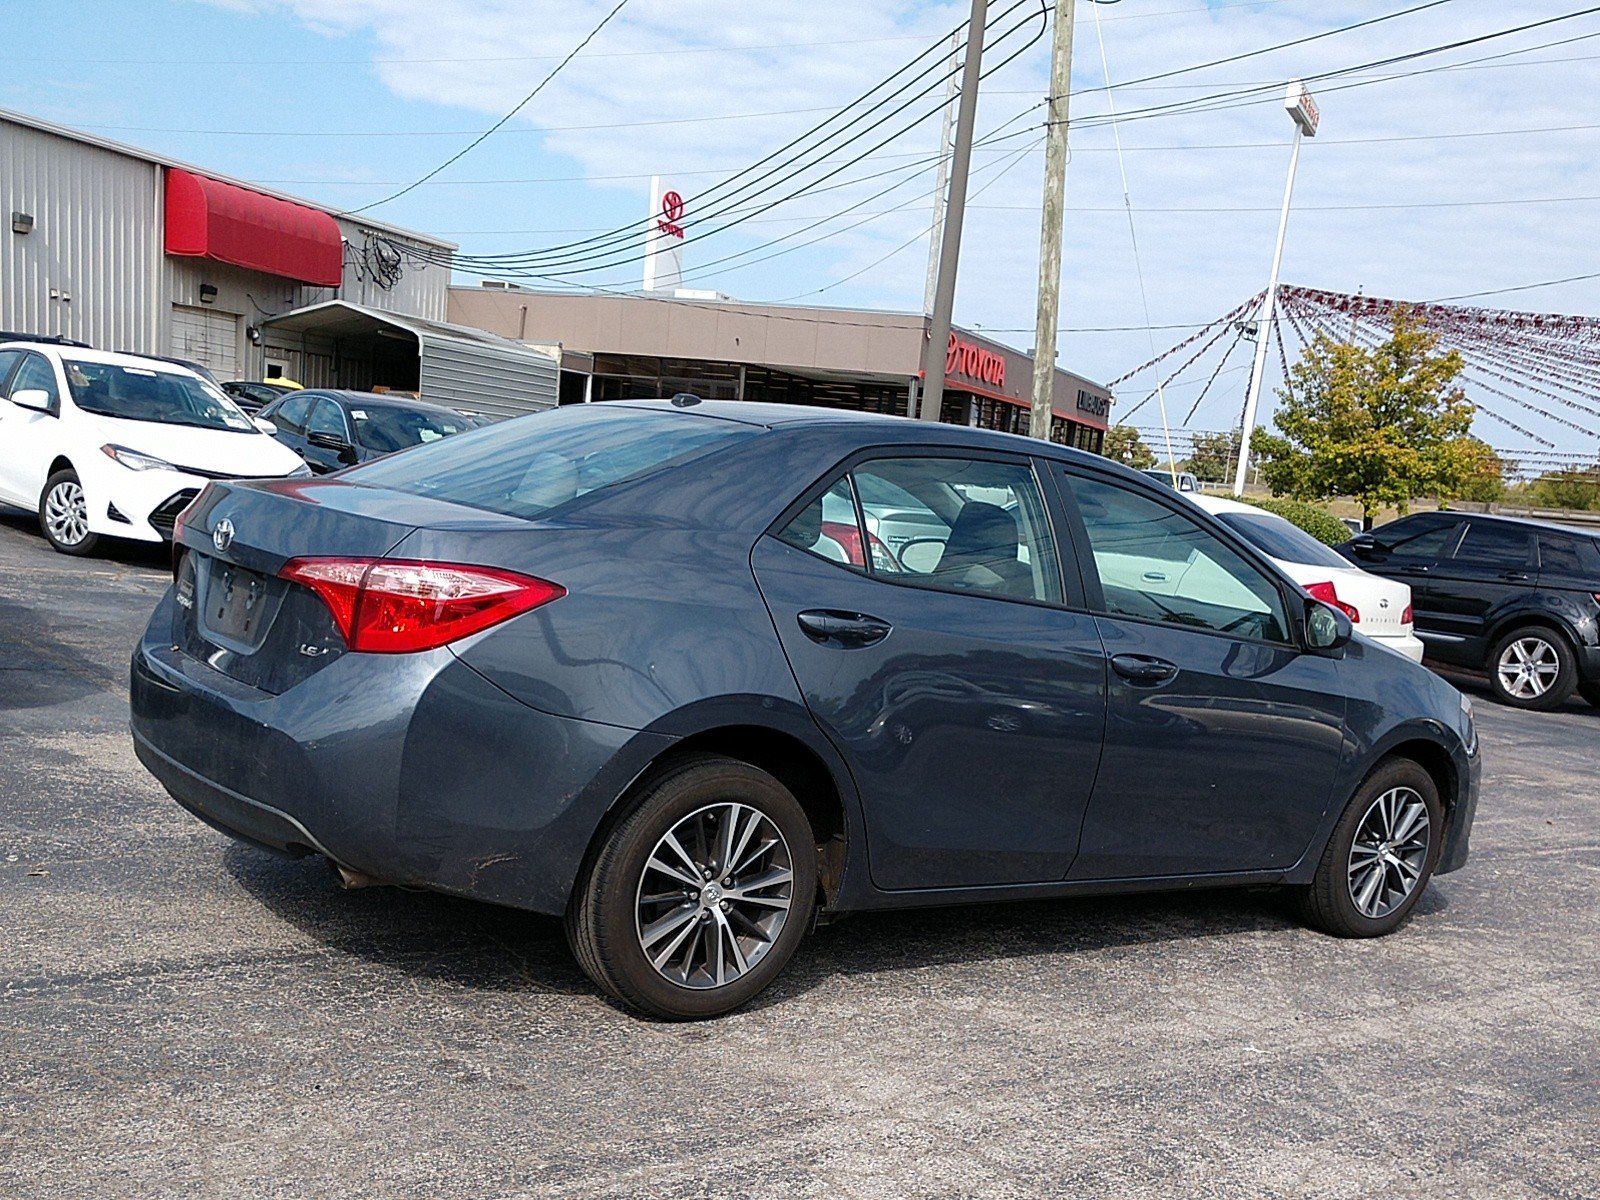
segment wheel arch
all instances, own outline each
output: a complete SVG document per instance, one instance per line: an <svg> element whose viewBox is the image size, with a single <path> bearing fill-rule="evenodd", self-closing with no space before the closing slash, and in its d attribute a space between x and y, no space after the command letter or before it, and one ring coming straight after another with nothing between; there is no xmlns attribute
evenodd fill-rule
<svg viewBox="0 0 1600 1200"><path fill-rule="evenodd" d="M1494 670L1493 655L1500 642L1508 634L1518 629L1531 627L1552 631L1563 638L1568 648L1576 653L1582 642L1559 613L1546 609L1532 609L1522 608L1513 612L1500 615L1490 628L1484 644L1484 670Z"/></svg>
<svg viewBox="0 0 1600 1200"><path fill-rule="evenodd" d="M847 892L847 882L865 875L864 864L858 869L856 863L864 851L859 801L847 768L804 710L790 711L790 703L773 701L763 705L739 704L736 709L714 703L698 713L681 712L649 733L671 733L674 741L645 762L605 812L593 832L571 887L575 893L611 831L631 812L640 794L660 773L688 756L714 755L745 763L771 774L796 797L811 824L817 853L818 879L823 904L833 908ZM768 719L751 719L753 710Z"/></svg>
<svg viewBox="0 0 1600 1200"><path fill-rule="evenodd" d="M77 474L76 468L72 461L64 454L57 454L46 471L45 479L47 485L49 479L64 470Z"/></svg>

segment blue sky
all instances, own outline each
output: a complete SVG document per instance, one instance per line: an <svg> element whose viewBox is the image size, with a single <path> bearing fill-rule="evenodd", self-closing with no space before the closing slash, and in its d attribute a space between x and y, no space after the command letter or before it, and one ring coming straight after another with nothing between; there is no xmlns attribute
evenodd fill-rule
<svg viewBox="0 0 1600 1200"><path fill-rule="evenodd" d="M13 0L0 70L0 102L335 205L366 204L430 169L504 112L594 25L615 0L100 0ZM962 18L967 5L848 0L635 0L519 118L435 181L375 211L397 223L447 235L476 253L546 246L643 217L651 172L666 174L694 205L695 189L763 156L933 42ZM1290 282L1420 300L1597 271L1593 229L1600 210L1600 38L1324 95L1324 133L1305 148L1283 274ZM1152 324L1177 325L1216 317L1265 285L1291 130L1276 98L1226 111L1127 122L1120 127ZM745 298L918 309L923 293L932 178L913 166L936 146L937 122L928 120L857 169L900 172L793 203L687 249L691 282ZM1117 166L1104 92L1074 98L1061 361L1093 378L1111 379L1179 338L1183 330L1100 332L1145 323ZM1046 38L985 84L980 130L1012 120L1022 135L978 156L956 319L1028 347L1035 285L1041 162L1034 128L1047 74ZM1241 52L1409 7L1307 0L1126 0L1097 10L1111 78L1128 79ZM1578 3L1457 1L1360 31L1115 95L1120 111L1350 65L1576 10ZM1600 30L1599 14L1400 67L1451 65ZM1597 280L1482 301L1547 311L1600 312ZM1244 388L1243 355L1230 362L1192 426L1221 429L1235 420ZM780 256L694 278L697 266L795 231L851 203L857 212L779 245ZM1075 85L1096 88L1105 81L1092 4L1079 3ZM1519 421L1566 450L1595 450L1596 440L1521 412ZM635 266L583 277L606 287L637 286ZM1199 381L1181 381L1171 396L1175 420L1198 392ZM1478 432L1511 450L1523 439L1483 421Z"/></svg>

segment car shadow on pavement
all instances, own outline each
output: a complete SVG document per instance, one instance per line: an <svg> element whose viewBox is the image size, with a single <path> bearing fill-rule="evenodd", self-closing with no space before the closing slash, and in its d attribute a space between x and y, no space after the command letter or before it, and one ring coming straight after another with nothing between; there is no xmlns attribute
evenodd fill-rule
<svg viewBox="0 0 1600 1200"><path fill-rule="evenodd" d="M1265 890L1217 889L862 913L816 929L803 945L789 969L746 1010L788 1000L824 985L835 975L866 976L959 964L992 963L1024 969L1030 959L1176 941L1224 938L1295 928L1281 894ZM224 850L227 870L262 905L309 936L338 951L420 977L491 991L598 995L570 955L559 919L433 893L380 887L349 891L340 888L332 871L319 859L290 860L237 844ZM1443 911L1449 903L1435 883L1417 907L1419 917Z"/></svg>

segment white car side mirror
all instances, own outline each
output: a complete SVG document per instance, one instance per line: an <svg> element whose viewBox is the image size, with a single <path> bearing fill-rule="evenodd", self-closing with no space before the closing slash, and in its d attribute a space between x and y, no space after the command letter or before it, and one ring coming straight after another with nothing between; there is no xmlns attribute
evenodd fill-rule
<svg viewBox="0 0 1600 1200"><path fill-rule="evenodd" d="M276 427L270 420L259 417L253 417L252 420L257 430L265 434L271 435L276 432Z"/></svg>
<svg viewBox="0 0 1600 1200"><path fill-rule="evenodd" d="M46 390L40 389L24 389L13 393L10 397L11 402L20 407L42 412L50 412L52 408L50 396Z"/></svg>

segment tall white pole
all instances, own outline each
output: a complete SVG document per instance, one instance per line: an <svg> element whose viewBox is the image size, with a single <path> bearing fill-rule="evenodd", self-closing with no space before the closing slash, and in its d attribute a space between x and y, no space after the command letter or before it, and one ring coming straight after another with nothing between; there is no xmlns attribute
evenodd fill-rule
<svg viewBox="0 0 1600 1200"><path fill-rule="evenodd" d="M1272 322L1274 315L1283 253L1298 162L1305 126L1297 119L1292 151L1269 283L1263 299L1257 324L1255 354L1243 418L1240 446L1233 489L1234 496L1242 496L1245 486L1252 434L1256 420ZM1291 97L1295 94L1291 85Z"/></svg>
<svg viewBox="0 0 1600 1200"><path fill-rule="evenodd" d="M940 249L943 235L956 108L959 91L958 77L960 70L959 54L960 34L952 33L943 122L939 145L939 161L934 200L933 224L931 229L923 311L926 316L932 313L936 296Z"/></svg>
<svg viewBox="0 0 1600 1200"><path fill-rule="evenodd" d="M1065 176L1067 168L1069 102L1075 14L1074 0L1055 0L1051 86L1047 130L1041 228L1033 375L1029 435L1048 441L1051 432L1059 319Z"/></svg>

